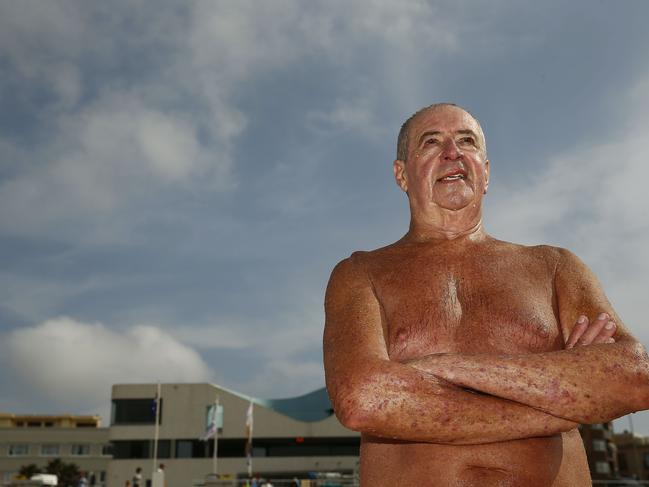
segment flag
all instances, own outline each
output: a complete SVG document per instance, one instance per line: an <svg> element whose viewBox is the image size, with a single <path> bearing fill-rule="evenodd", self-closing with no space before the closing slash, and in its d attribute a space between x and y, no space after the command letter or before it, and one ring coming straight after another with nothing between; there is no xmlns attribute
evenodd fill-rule
<svg viewBox="0 0 649 487"><path fill-rule="evenodd" d="M253 402L251 401L248 408L246 415L246 434L247 438L246 449L246 462L249 476L253 475L252 474L252 446L253 424Z"/></svg>
<svg viewBox="0 0 649 487"><path fill-rule="evenodd" d="M159 412L160 407L160 403L161 397L160 399L159 383L158 385L158 389L156 390L156 394L151 404L151 412L155 421L156 419L157 421Z"/></svg>
<svg viewBox="0 0 649 487"><path fill-rule="evenodd" d="M208 407L207 411L206 422L206 428L204 436L200 439L206 441L212 437L217 433L218 429L223 427L223 406L216 403Z"/></svg>

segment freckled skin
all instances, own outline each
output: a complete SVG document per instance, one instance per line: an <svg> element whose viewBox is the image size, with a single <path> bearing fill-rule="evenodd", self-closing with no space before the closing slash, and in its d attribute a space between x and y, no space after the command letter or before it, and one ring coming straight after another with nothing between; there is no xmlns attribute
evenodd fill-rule
<svg viewBox="0 0 649 487"><path fill-rule="evenodd" d="M649 406L647 355L616 316L592 273L568 251L547 246L527 247L496 240L483 232L480 209L490 176L480 128L471 116L457 107L442 106L420 114L410 127L407 162L395 160L395 179L408 196L411 213L410 231L397 243L371 252L357 252L334 268L327 291L324 355L327 386L336 414L344 425L361 432L361 486L537 486L575 487L591 485L583 446L576 428L577 422L600 422ZM580 314L594 318L603 311L618 325L613 332L603 332L604 320L574 325ZM616 343L607 342L614 332Z"/></svg>

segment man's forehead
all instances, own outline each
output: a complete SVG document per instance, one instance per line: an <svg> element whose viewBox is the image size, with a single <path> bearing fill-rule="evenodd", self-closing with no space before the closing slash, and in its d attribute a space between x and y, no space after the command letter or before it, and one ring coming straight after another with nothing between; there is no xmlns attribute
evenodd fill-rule
<svg viewBox="0 0 649 487"><path fill-rule="evenodd" d="M453 130L471 130L477 133L481 131L478 123L472 115L459 107L450 105L434 106L423 111L415 117L412 129L417 132L432 130L437 131L445 131L449 128Z"/></svg>

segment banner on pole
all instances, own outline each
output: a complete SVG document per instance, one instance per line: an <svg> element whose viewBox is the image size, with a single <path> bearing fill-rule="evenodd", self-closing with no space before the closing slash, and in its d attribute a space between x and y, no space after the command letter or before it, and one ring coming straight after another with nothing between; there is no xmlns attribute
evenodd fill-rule
<svg viewBox="0 0 649 487"><path fill-rule="evenodd" d="M246 461L248 473L250 477L252 474L252 448L253 426L253 403L251 400L246 414L246 434L247 438L246 447Z"/></svg>
<svg viewBox="0 0 649 487"><path fill-rule="evenodd" d="M219 404L213 404L207 408L206 421L206 427L204 436L202 438L203 441L206 441L212 437L217 433L218 429L223 428L223 406Z"/></svg>

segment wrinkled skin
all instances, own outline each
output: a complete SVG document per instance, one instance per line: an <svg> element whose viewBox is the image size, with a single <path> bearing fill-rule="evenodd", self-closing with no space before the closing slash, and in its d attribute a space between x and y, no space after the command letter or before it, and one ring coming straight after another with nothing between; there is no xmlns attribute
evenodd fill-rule
<svg viewBox="0 0 649 487"><path fill-rule="evenodd" d="M357 252L334 268L327 291L324 352L327 386L336 414L344 425L361 432L361 482L363 486L591 486L583 445L575 426L580 422L601 422L649 406L647 355L616 315L592 273L570 252L547 246L527 247L496 240L483 231L481 219L482 199L488 188L489 170L481 127L468 113L457 107L443 106L422 113L411 123L407 160L394 162L395 181L408 195L411 214L410 230L398 243L370 252Z"/></svg>

